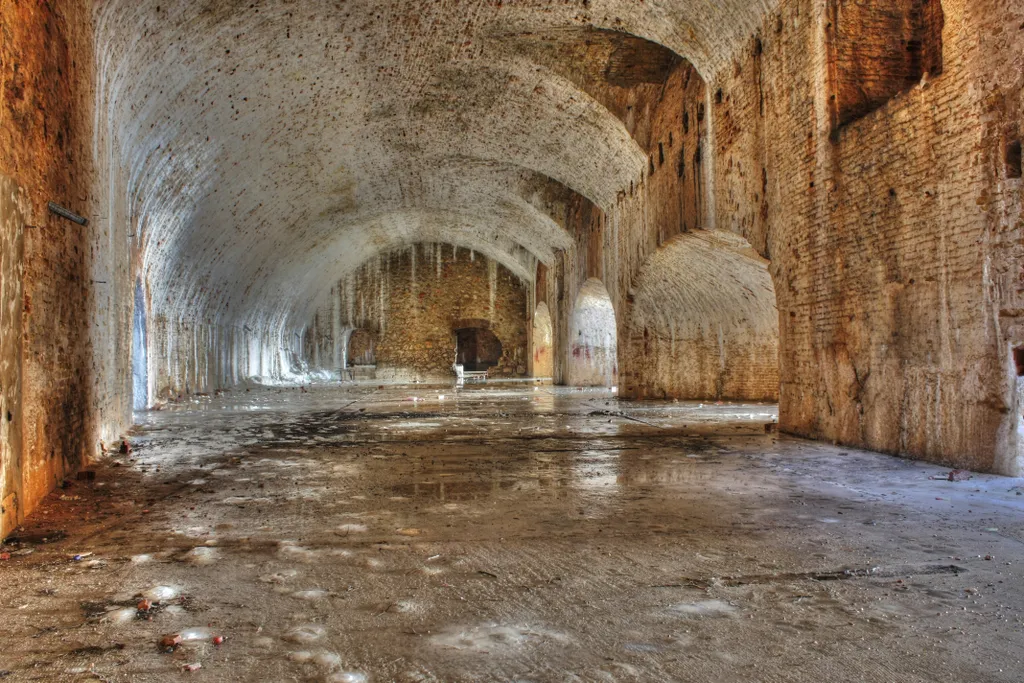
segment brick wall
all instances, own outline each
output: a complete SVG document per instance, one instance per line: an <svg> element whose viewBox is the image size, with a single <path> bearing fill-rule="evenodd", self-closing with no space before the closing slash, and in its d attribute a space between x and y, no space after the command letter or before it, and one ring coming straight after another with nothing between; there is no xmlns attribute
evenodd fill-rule
<svg viewBox="0 0 1024 683"><path fill-rule="evenodd" d="M827 7L826 37L827 41L830 101L833 112L833 128L837 129L878 108L894 96L911 89L927 74L933 77L942 72L942 34L944 15L940 0L897 0L889 2L858 2L854 0L829 0ZM755 51L764 49L756 44Z"/></svg>
<svg viewBox="0 0 1024 683"><path fill-rule="evenodd" d="M746 236L771 263L781 317L781 423L792 433L957 465L1019 473L1014 434L1020 419L1010 348L1021 341L1020 226L1020 180L1007 179L1004 164L1006 141L1018 133L1021 99L1024 9L1019 3L996 0L945 0L941 75L927 78L833 133L830 67L829 5L823 0L785 0L731 68L715 76L723 101L713 106L717 224ZM865 38L860 50L881 50L888 41Z"/></svg>

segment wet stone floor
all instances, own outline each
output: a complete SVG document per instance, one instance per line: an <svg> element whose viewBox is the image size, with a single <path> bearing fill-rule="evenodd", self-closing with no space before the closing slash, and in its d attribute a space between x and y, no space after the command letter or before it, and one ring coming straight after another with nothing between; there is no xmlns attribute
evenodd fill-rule
<svg viewBox="0 0 1024 683"><path fill-rule="evenodd" d="M607 393L500 383L463 389L361 386L239 391L141 415L130 455L112 454L94 466L95 480L77 480L51 497L2 549L0 583L0 679L51 681L1019 681L1023 679L1024 481L979 474L965 481L945 481L948 469L777 435L775 406L625 402Z"/></svg>

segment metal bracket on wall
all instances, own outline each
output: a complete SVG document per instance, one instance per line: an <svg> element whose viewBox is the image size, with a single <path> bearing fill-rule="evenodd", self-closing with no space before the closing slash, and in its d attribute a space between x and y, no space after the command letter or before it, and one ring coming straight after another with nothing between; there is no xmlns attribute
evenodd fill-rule
<svg viewBox="0 0 1024 683"><path fill-rule="evenodd" d="M48 207L51 212L70 221L82 226L88 226L88 220L53 202L49 202Z"/></svg>

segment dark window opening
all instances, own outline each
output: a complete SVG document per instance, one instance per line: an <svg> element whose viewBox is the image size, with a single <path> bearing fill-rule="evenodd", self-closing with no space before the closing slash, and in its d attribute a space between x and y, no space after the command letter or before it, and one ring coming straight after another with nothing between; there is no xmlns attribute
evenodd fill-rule
<svg viewBox="0 0 1024 683"><path fill-rule="evenodd" d="M474 372L483 372L499 364L503 351L501 343L495 335L490 330L483 328L464 328L455 331L457 344L456 362L462 365L465 371Z"/></svg>
<svg viewBox="0 0 1024 683"><path fill-rule="evenodd" d="M1018 347L1013 350L1013 355L1016 368L1017 377L1024 377L1024 347Z"/></svg>
<svg viewBox="0 0 1024 683"><path fill-rule="evenodd" d="M944 14L939 0L829 0L828 47L828 64L834 132L881 107L895 96L912 89L927 73L931 78L941 74L943 66L942 32L944 27Z"/></svg>
<svg viewBox="0 0 1024 683"><path fill-rule="evenodd" d="M1006 150L1006 168L1007 178L1016 179L1022 178L1022 143L1018 140L1008 142Z"/></svg>

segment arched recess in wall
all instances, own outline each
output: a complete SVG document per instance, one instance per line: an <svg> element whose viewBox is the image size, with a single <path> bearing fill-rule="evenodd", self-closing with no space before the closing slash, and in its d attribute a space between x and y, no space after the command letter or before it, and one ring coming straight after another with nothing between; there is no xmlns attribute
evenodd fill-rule
<svg viewBox="0 0 1024 683"><path fill-rule="evenodd" d="M347 365L352 366L376 366L376 349L377 339L375 333L367 329L357 329L349 332L347 345Z"/></svg>
<svg viewBox="0 0 1024 683"><path fill-rule="evenodd" d="M553 348L553 323L547 304L542 302L538 304L534 313L533 324L532 348L533 364L533 376L540 378L549 378L553 376L554 365Z"/></svg>
<svg viewBox="0 0 1024 683"><path fill-rule="evenodd" d="M592 278L583 283L575 302L570 323L567 365L567 383L571 386L609 387L615 385L618 373L617 362L617 333L615 312L609 293L600 279Z"/></svg>
<svg viewBox="0 0 1024 683"><path fill-rule="evenodd" d="M147 325L147 313L145 292L141 279L137 279L135 286L132 341L132 370L133 410L146 410L149 406L148 336Z"/></svg>
<svg viewBox="0 0 1024 683"><path fill-rule="evenodd" d="M661 398L777 401L779 396L779 325L775 292L766 261L757 254L743 238L730 232L698 230L676 236L657 250L643 266L631 292L632 303L626 314L626 347L622 356L622 396L634 398Z"/></svg>

